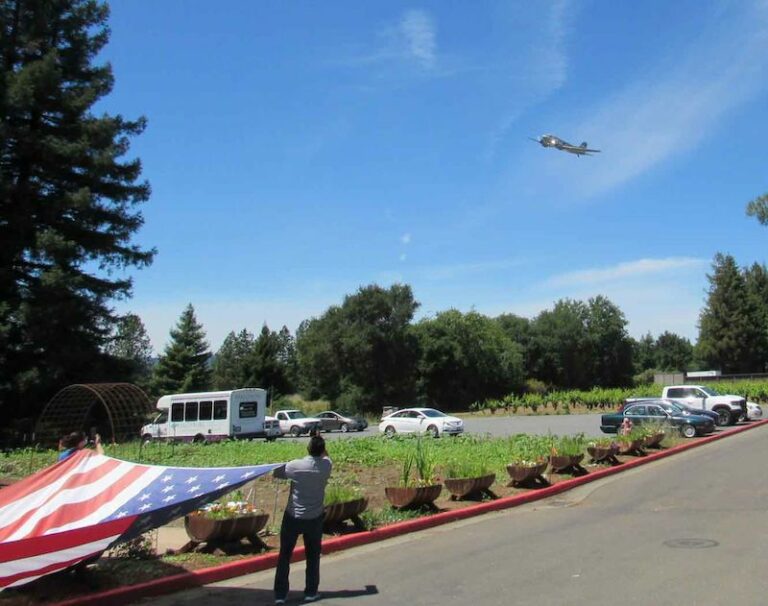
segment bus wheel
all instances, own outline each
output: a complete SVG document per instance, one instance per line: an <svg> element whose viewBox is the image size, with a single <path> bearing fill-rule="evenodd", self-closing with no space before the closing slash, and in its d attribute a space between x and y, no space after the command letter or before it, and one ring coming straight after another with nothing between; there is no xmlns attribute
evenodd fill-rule
<svg viewBox="0 0 768 606"><path fill-rule="evenodd" d="M205 436L201 434L196 434L193 439L193 443L197 443L198 444L203 443L207 440L205 440Z"/></svg>
<svg viewBox="0 0 768 606"><path fill-rule="evenodd" d="M141 437L141 441L145 444L150 444L153 440L152 435L150 434L145 434Z"/></svg>

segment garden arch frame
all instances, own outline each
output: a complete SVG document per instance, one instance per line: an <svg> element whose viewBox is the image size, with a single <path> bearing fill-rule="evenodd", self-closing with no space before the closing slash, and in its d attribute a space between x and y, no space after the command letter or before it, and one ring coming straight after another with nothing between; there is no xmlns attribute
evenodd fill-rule
<svg viewBox="0 0 768 606"><path fill-rule="evenodd" d="M72 384L62 389L47 403L38 420L35 430L35 439L39 442L56 442L61 436L70 432L82 430L87 433L93 425L94 417L99 419L98 427L105 439L118 441L138 437L140 427L145 421L147 414L154 410L149 398L141 388L131 383Z"/></svg>

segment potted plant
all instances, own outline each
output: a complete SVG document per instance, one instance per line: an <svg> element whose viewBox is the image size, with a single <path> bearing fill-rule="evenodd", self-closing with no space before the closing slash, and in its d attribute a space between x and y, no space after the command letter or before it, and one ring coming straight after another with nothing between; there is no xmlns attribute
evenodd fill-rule
<svg viewBox="0 0 768 606"><path fill-rule="evenodd" d="M255 546L262 548L266 547L257 534L266 526L269 515L244 501L240 500L223 503L214 502L185 516L185 529L191 541L181 549L186 552L205 542L208 548L213 549L218 544L237 542L245 538Z"/></svg>
<svg viewBox="0 0 768 606"><path fill-rule="evenodd" d="M444 483L451 495L452 500L465 498L472 495L485 494L496 497L489 489L495 481L496 475L490 471L490 467L485 459L479 460L457 460L453 459L447 464L444 470Z"/></svg>
<svg viewBox="0 0 768 606"><path fill-rule="evenodd" d="M659 448L661 442L664 438L666 434L665 429L663 424L656 422L651 422L642 424L638 429L639 433L643 436L643 447L648 448Z"/></svg>
<svg viewBox="0 0 768 606"><path fill-rule="evenodd" d="M585 440L583 432L573 436L553 437L550 451L549 462L553 471L559 473L567 472L578 473L584 473L585 471L580 464L584 457Z"/></svg>
<svg viewBox="0 0 768 606"><path fill-rule="evenodd" d="M505 467L511 479L509 486L517 486L535 482L546 486L550 483L542 476L548 465L548 445L546 440L540 437L521 434L512 438L510 442L511 448L511 462Z"/></svg>
<svg viewBox="0 0 768 606"><path fill-rule="evenodd" d="M399 485L385 488L385 495L393 507L401 509L418 507L426 505L434 508L434 502L439 496L442 490L442 484L438 483L435 474L435 462L431 447L427 445L421 437L416 437L416 450L407 452L403 464ZM415 468L418 477L413 479L412 474Z"/></svg>
<svg viewBox="0 0 768 606"><path fill-rule="evenodd" d="M606 462L614 464L619 463L615 456L618 452L618 445L613 438L599 438L589 442L587 445L587 451L591 458L591 462L594 463Z"/></svg>
<svg viewBox="0 0 768 606"><path fill-rule="evenodd" d="M644 454L643 447L645 439L643 432L639 427L636 427L631 429L628 433L617 435L616 440L618 447L618 454L627 455L636 455L643 456Z"/></svg>
<svg viewBox="0 0 768 606"><path fill-rule="evenodd" d="M361 530L366 528L359 516L368 508L368 499L363 496L359 488L339 482L333 482L326 487L324 503L324 526L338 525L347 520L351 520L355 527Z"/></svg>

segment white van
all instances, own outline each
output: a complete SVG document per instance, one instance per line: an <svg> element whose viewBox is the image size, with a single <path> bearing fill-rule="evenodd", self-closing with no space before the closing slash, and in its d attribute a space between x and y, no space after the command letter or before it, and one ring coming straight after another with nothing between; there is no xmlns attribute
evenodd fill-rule
<svg viewBox="0 0 768 606"><path fill-rule="evenodd" d="M171 440L200 442L221 440L229 438L245 439L259 437L273 440L282 434L277 420L266 419L266 390L259 388L244 388L235 390L167 395L159 399L156 406L160 412L154 420L141 428L141 436L143 441L158 440Z"/></svg>

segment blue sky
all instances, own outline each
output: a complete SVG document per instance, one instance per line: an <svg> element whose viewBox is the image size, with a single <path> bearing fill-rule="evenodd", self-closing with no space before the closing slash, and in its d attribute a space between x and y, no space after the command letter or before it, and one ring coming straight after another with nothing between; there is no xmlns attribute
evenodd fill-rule
<svg viewBox="0 0 768 606"><path fill-rule="evenodd" d="M410 283L423 317L451 308L494 315L506 312L531 317L564 297L583 299L603 293L623 309L633 336L670 330L695 340L712 258L717 251L733 254L741 265L764 262L768 231L744 214L746 202L767 190L768 2L571 1L446 3L442 2L274 2L178 0L112 0L111 41L102 56L113 64L117 85L97 109L148 119L148 129L131 144L153 189L138 242L159 249L152 267L134 272L134 297L116 309L140 314L159 353L186 303L192 302L215 350L230 330L296 327L367 284ZM538 146L527 138L550 132L577 144L584 140L603 152L584 159Z"/></svg>

